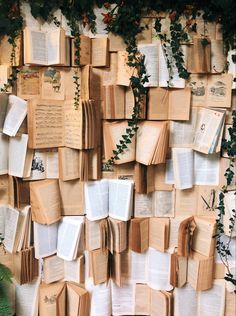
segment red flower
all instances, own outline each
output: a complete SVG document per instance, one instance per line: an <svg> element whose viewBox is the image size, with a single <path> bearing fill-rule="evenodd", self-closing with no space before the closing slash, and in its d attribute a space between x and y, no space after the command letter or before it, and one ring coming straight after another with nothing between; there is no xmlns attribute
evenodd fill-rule
<svg viewBox="0 0 236 316"><path fill-rule="evenodd" d="M111 5L109 2L105 2L104 5L105 8L108 9L112 6Z"/></svg>
<svg viewBox="0 0 236 316"><path fill-rule="evenodd" d="M186 23L186 27L190 27L192 24L192 20L187 20Z"/></svg>
<svg viewBox="0 0 236 316"><path fill-rule="evenodd" d="M176 16L176 12L174 11L170 13L169 16L170 20L173 22L174 21Z"/></svg>
<svg viewBox="0 0 236 316"><path fill-rule="evenodd" d="M104 15L103 22L106 24L110 24L113 18L111 14L109 13L104 14L106 13L102 13L103 17Z"/></svg>

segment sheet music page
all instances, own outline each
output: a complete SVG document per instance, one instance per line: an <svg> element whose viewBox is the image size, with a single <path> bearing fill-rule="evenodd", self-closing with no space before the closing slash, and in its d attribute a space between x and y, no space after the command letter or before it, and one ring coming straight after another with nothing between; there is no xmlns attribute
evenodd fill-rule
<svg viewBox="0 0 236 316"><path fill-rule="evenodd" d="M71 261L74 260L77 254L78 247L81 236L82 226L84 222L84 217L82 216L64 216L59 224L58 228L57 247L57 256L65 260Z"/></svg>
<svg viewBox="0 0 236 316"><path fill-rule="evenodd" d="M64 127L65 125L64 138L65 146L76 149L82 149L83 147L83 140L82 138L84 137L83 132L83 114L81 104L79 106L76 112L74 106L73 102L69 101L65 103L64 104Z"/></svg>
<svg viewBox="0 0 236 316"><path fill-rule="evenodd" d="M35 100L30 100L28 118L28 119L29 148L46 148L59 147L64 145L64 122L62 104L60 101L45 101L34 99Z"/></svg>
<svg viewBox="0 0 236 316"><path fill-rule="evenodd" d="M90 182L86 182L85 184L84 191L85 207L86 217L90 220L96 220L104 218L108 216L109 209L108 190L108 184L109 186L108 180L104 179L103 180Z"/></svg>
<svg viewBox="0 0 236 316"><path fill-rule="evenodd" d="M133 188L134 184L132 180L111 180L113 179L109 180L109 216L110 216L115 219L126 221L128 221L132 215L131 212L133 204Z"/></svg>
<svg viewBox="0 0 236 316"><path fill-rule="evenodd" d="M21 134L23 135L12 137L10 138L9 143L9 175L10 175L23 178L24 174L24 169L26 157L27 148L28 140L28 135L26 134Z"/></svg>
<svg viewBox="0 0 236 316"><path fill-rule="evenodd" d="M152 289L159 290L165 290L169 291L173 289L172 284L171 286L169 282L170 266L170 254L166 252L167 253L163 253L156 250L150 247L149 246L148 253L147 274L148 284ZM159 262L159 264L158 265L155 263Z"/></svg>
<svg viewBox="0 0 236 316"><path fill-rule="evenodd" d="M173 164L174 173L175 187L178 189L184 189L191 188L193 185L194 181L193 174L194 160L193 151L192 149L184 148L172 148Z"/></svg>
<svg viewBox="0 0 236 316"><path fill-rule="evenodd" d="M39 259L40 258L47 257L56 253L57 251L57 241L58 227L58 223L56 223L49 225L42 225L35 222L33 222L34 226L34 236L35 244L34 242L35 248L35 258Z"/></svg>
<svg viewBox="0 0 236 316"><path fill-rule="evenodd" d="M19 211L11 207L8 207L6 211L5 218L5 224L4 241L4 245L7 251L11 253L13 252L16 239L18 226L19 216L20 216Z"/></svg>
<svg viewBox="0 0 236 316"><path fill-rule="evenodd" d="M0 153L1 151L0 160L0 175L7 174L8 174L9 166L8 168L9 162L9 137L1 133L0 134Z"/></svg>
<svg viewBox="0 0 236 316"><path fill-rule="evenodd" d="M219 185L219 180L220 156L217 154L206 155L202 153L196 152L194 152L194 184L199 185L211 185L215 186Z"/></svg>
<svg viewBox="0 0 236 316"><path fill-rule="evenodd" d="M146 87L157 87L158 85L158 45L156 44L139 44L138 46L138 50L139 50L141 54L145 56L144 63L144 64L146 68L146 74L148 77L148 82L143 85Z"/></svg>
<svg viewBox="0 0 236 316"><path fill-rule="evenodd" d="M16 285L16 307L17 315L22 316L37 316L38 314L38 294L39 288L40 278L37 278L36 280L30 283L21 285L17 284Z"/></svg>
<svg viewBox="0 0 236 316"><path fill-rule="evenodd" d="M3 128L3 133L8 135L11 136L15 136L27 114L27 102L24 100L14 95L10 95L9 97L7 114L6 115Z"/></svg>

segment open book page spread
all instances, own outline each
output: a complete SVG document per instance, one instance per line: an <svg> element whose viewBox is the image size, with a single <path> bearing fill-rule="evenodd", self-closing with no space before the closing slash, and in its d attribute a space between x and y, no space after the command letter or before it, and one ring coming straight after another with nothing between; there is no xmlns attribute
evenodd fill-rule
<svg viewBox="0 0 236 316"><path fill-rule="evenodd" d="M109 2L102 3L91 12L82 12L78 8L86 7L83 0L77 9L82 18L78 21L68 21L62 7L54 12L50 6L52 23L33 18L45 10L37 3L20 1L25 23L12 48L10 36L2 36L0 29L0 316L125 316L129 315L162 316L233 316L236 312L235 284L226 280L236 277L236 182L235 167L236 53L234 47L230 47L226 55L224 38L220 21L205 22L202 14L193 18L175 15L175 11L165 12L142 10L140 33L135 36L136 47L116 30L116 23L123 11L130 15L126 1L116 5ZM13 312L1 314L2 296L6 291ZM13 283L3 281L2 270L3 265L10 269ZM171 33L181 37L179 47L171 37ZM130 20L130 25L124 25L124 34L135 27ZM70 9L76 6L76 1L65 1ZM96 34L92 33L93 21L96 25ZM138 31L139 13L135 19ZM188 6L187 15L193 8ZM13 5L11 15L16 13ZM159 22L162 26L158 33Z"/></svg>

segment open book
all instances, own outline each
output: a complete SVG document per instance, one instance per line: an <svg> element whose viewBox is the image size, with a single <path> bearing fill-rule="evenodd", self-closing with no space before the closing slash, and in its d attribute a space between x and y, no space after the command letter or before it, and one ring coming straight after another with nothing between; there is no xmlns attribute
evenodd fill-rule
<svg viewBox="0 0 236 316"><path fill-rule="evenodd" d="M133 203L133 187L134 183L130 180L114 180L102 179L104 180L89 182L85 183L84 194L86 215L89 220L96 220L104 218L109 216L115 219L126 221L130 219L132 211Z"/></svg>
<svg viewBox="0 0 236 316"><path fill-rule="evenodd" d="M133 137L132 141L120 156L120 159L115 161L115 163L119 164L135 160L138 162L146 165L157 164L165 162L166 155L168 143L168 122L166 121L159 122L155 121L144 121L139 124L139 128L136 137L136 139ZM104 136L104 144L105 158L108 159L113 155L113 150L116 150L115 145L118 144L122 134L125 133L126 128L128 128L126 120L122 122L105 122L103 127L104 129L103 138Z"/></svg>
<svg viewBox="0 0 236 316"><path fill-rule="evenodd" d="M181 120L181 121L185 120L189 121L190 111L190 104L191 92L190 88L180 89L174 89L170 90L163 88L149 88L149 105L147 115L148 120Z"/></svg>
<svg viewBox="0 0 236 316"><path fill-rule="evenodd" d="M66 38L65 31L61 28L55 29L51 31L40 31L32 29L26 27L24 30L24 63L27 64L50 65L69 65L69 38Z"/></svg>
<svg viewBox="0 0 236 316"><path fill-rule="evenodd" d="M44 280L45 283L48 284L61 280L68 281L72 281L78 283L84 283L84 258L83 254L76 259L72 261L70 261L64 260L55 255L52 256L44 258L43 262Z"/></svg>
<svg viewBox="0 0 236 316"><path fill-rule="evenodd" d="M27 112L27 102L24 100L14 95L9 95L7 107L7 113L6 111L3 127L3 133L10 136L15 136L24 120L26 116ZM5 106L5 102L1 107L1 112L4 111ZM1 114L1 121L4 114L2 112Z"/></svg>
<svg viewBox="0 0 236 316"><path fill-rule="evenodd" d="M40 224L45 224L49 225L54 223L60 220L61 216L61 211L60 196L59 185L57 180L42 180L40 181L30 182L30 200L32 208L32 217L33 221L35 221Z"/></svg>
<svg viewBox="0 0 236 316"><path fill-rule="evenodd" d="M97 124L96 119L96 107L92 100L85 101L81 101L79 107L76 111L72 101L55 101L35 100L29 100L28 117L29 145L30 148L48 148L65 146L78 149L85 149L94 148L97 140L96 131Z"/></svg>
<svg viewBox="0 0 236 316"><path fill-rule="evenodd" d="M145 252L149 246L159 251L164 252L169 246L169 235L170 225L169 218L135 218L131 220L129 236L130 237L129 241L130 249L133 251L140 253Z"/></svg>
<svg viewBox="0 0 236 316"><path fill-rule="evenodd" d="M7 174L18 177L26 177L30 175L30 169L32 154L32 152L28 151L27 152L28 134L22 134L18 136L8 138L10 137L0 133L0 150L1 154L0 159L0 174Z"/></svg>
<svg viewBox="0 0 236 316"><path fill-rule="evenodd" d="M75 315L82 316L89 316L89 293L83 288L72 282L58 282L49 285L41 284L39 290L39 316L45 316L49 314L53 316L62 315L66 315L71 316Z"/></svg>

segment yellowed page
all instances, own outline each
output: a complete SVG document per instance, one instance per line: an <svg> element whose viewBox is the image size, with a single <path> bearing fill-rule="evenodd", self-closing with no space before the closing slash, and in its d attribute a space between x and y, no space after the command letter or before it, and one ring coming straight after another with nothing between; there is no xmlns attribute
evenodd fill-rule
<svg viewBox="0 0 236 316"><path fill-rule="evenodd" d="M108 53L108 38L106 37L102 37L100 38L94 38L91 40L92 46L92 66L95 67L105 67L109 66Z"/></svg>
<svg viewBox="0 0 236 316"><path fill-rule="evenodd" d="M109 52L125 51L124 50L126 49L126 45L122 37L114 34L110 32L108 33L109 45Z"/></svg>
<svg viewBox="0 0 236 316"><path fill-rule="evenodd" d="M29 141L28 146L31 148L47 148L58 147L63 146L64 140L64 136L63 129L64 131L63 123L64 121L62 107L62 103L59 101L48 101L38 100L34 99L29 101L28 110L28 127Z"/></svg>
<svg viewBox="0 0 236 316"><path fill-rule="evenodd" d="M80 152L79 150L65 147L60 147L62 148L58 148L59 168L59 178L64 181L76 179L80 177L80 168L79 170L80 162Z"/></svg>
<svg viewBox="0 0 236 316"><path fill-rule="evenodd" d="M135 303L134 301L135 307L135 315L149 315L150 313L150 300L151 290L148 285L144 284L136 284L135 287Z"/></svg>
<svg viewBox="0 0 236 316"><path fill-rule="evenodd" d="M65 75L64 71L58 68L53 68L49 67L51 68L44 68L42 71L41 92L41 97L42 99L53 100L64 100L65 98Z"/></svg>
<svg viewBox="0 0 236 316"><path fill-rule="evenodd" d="M169 90L162 88L150 88L149 91L149 105L148 109L147 118L150 120L164 120L168 119L169 97Z"/></svg>
<svg viewBox="0 0 236 316"><path fill-rule="evenodd" d="M58 311L59 297L62 292L66 293L65 292L65 283L63 282L59 282L49 285L41 284L39 288L39 315L42 316L49 315L56 316ZM60 315L64 316L65 315L64 310L60 310ZM65 304L64 307L65 309Z"/></svg>
<svg viewBox="0 0 236 316"><path fill-rule="evenodd" d="M187 88L183 89L178 89L174 90L172 89L169 94L169 104L168 119L171 120L179 120L184 121L184 120L188 121L190 117L190 104L191 92L190 88Z"/></svg>
<svg viewBox="0 0 236 316"><path fill-rule="evenodd" d="M125 51L119 51L117 54L117 79L116 84L119 85L130 86L130 78L134 73L134 69L130 67L127 65L128 59L128 53Z"/></svg>
<svg viewBox="0 0 236 316"><path fill-rule="evenodd" d="M169 227L169 219L157 218L150 218L149 221L149 247L151 247L159 251L164 252L165 252L166 246L166 237L167 239L166 233Z"/></svg>
<svg viewBox="0 0 236 316"><path fill-rule="evenodd" d="M44 282L47 284L63 279L64 275L64 260L55 255L53 256L52 256L44 258L43 264L44 278Z"/></svg>
<svg viewBox="0 0 236 316"><path fill-rule="evenodd" d="M92 267L92 275L94 284L96 285L107 281L108 277L108 250L106 249L97 249L99 250L94 250L90 252L90 256Z"/></svg>
<svg viewBox="0 0 236 316"><path fill-rule="evenodd" d="M190 74L187 85L188 86L191 88L191 105L194 107L201 106L205 106L206 104L207 84L207 76L202 74Z"/></svg>
<svg viewBox="0 0 236 316"><path fill-rule="evenodd" d="M176 197L175 212L176 216L187 216L196 215L197 213L198 190L198 188L197 186L193 186L195 187L189 189L181 190L176 189Z"/></svg>
<svg viewBox="0 0 236 316"><path fill-rule="evenodd" d="M225 70L226 56L224 53L224 47L223 40L217 40L211 39L211 73L221 73Z"/></svg>

